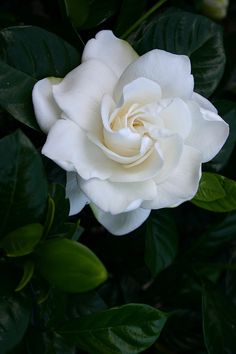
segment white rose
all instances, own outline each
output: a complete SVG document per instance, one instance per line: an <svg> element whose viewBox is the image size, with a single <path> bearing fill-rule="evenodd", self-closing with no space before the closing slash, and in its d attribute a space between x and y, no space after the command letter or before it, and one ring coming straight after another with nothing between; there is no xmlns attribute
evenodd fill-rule
<svg viewBox="0 0 236 354"><path fill-rule="evenodd" d="M87 43L84 50L81 64L67 75L64 79L46 78L36 84L33 91L33 100L36 117L41 129L49 135L41 152L51 159L68 172L66 191L70 201L70 215L77 213L89 202L96 217L111 233L119 235L132 231L144 222L152 209L173 207L193 198L197 191L201 173L201 164L213 158L224 144L229 132L228 125L219 117L215 108L209 101L193 91L193 77L190 72L191 68L189 58L182 55L176 55L160 50L153 50L140 57L127 42L116 38L111 31L102 31Z"/></svg>

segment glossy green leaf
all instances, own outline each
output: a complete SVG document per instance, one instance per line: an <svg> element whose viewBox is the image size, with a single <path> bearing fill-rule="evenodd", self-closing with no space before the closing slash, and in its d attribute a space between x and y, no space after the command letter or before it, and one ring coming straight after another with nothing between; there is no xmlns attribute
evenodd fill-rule
<svg viewBox="0 0 236 354"><path fill-rule="evenodd" d="M231 211L236 210L236 182L230 179L220 175L211 173L204 172L202 176L199 187L199 191L191 201L194 204L201 208L216 212L227 212Z"/></svg>
<svg viewBox="0 0 236 354"><path fill-rule="evenodd" d="M195 91L207 97L211 95L221 80L224 71L225 63L225 55L223 45L222 30L220 26L207 18L196 14L187 12L177 9L172 9L165 12L151 21L148 19L141 28L131 39L135 47L139 54L143 54L150 50L158 48L177 54L183 54L190 57L192 66L192 72L194 76L195 84Z"/></svg>
<svg viewBox="0 0 236 354"><path fill-rule="evenodd" d="M14 257L23 256L28 254L32 252L34 248L40 240L43 234L43 226L40 224L29 224L19 228L6 235L0 242L0 247L4 249L5 252L8 257Z"/></svg>
<svg viewBox="0 0 236 354"><path fill-rule="evenodd" d="M103 354L111 353L118 354L122 353L131 354L139 353L152 345L159 336L165 323L167 318L166 314L147 305L135 304L129 304L120 307L114 308L72 320L68 322L62 327L57 329L57 332L63 336L68 341L77 345L84 350L90 353Z"/></svg>
<svg viewBox="0 0 236 354"><path fill-rule="evenodd" d="M170 211L165 210L157 213L149 218L147 222L147 226L145 238L145 261L153 276L155 276L164 269L170 265L173 261L177 253L178 249L178 236L176 226L172 215Z"/></svg>
<svg viewBox="0 0 236 354"><path fill-rule="evenodd" d="M31 279L34 273L34 271L35 265L33 261L29 260L28 260L23 264L24 270L23 275L15 291L21 291L28 283Z"/></svg>
<svg viewBox="0 0 236 354"><path fill-rule="evenodd" d="M30 312L29 299L28 301L20 295L13 296L5 297L0 297L0 338L1 354L6 354L20 342L23 337L28 325L30 316Z"/></svg>
<svg viewBox="0 0 236 354"><path fill-rule="evenodd" d="M89 12L89 2L86 0L64 0L66 12L67 15L73 24L77 27L79 27L84 23L88 16Z"/></svg>
<svg viewBox="0 0 236 354"><path fill-rule="evenodd" d="M43 276L46 279L51 283L59 288L68 292L84 292L92 289L96 287L106 280L107 276L107 271L95 254L85 246L77 242L66 239L52 239L41 244L36 250L36 262L38 270Z"/></svg>
<svg viewBox="0 0 236 354"><path fill-rule="evenodd" d="M16 119L34 129L39 129L35 119L32 104L32 89L37 80L49 76L63 77L79 63L79 54L72 46L54 34L35 26L17 26L4 29L0 33L0 106L6 110Z"/></svg>
<svg viewBox="0 0 236 354"><path fill-rule="evenodd" d="M32 144L22 132L16 130L16 132L0 140L0 202L3 207L0 208L0 235L3 235L21 226L28 224L42 221L47 203L47 196L48 190L42 163L38 153Z"/></svg>
<svg viewBox="0 0 236 354"><path fill-rule="evenodd" d="M220 151L216 156L216 157L209 162L208 165L216 171L218 172L226 166L232 153L235 146L236 140L236 103L231 101L223 100L217 100L213 102L215 106L218 110L219 115L229 124L229 135L226 141L226 142Z"/></svg>
<svg viewBox="0 0 236 354"><path fill-rule="evenodd" d="M203 315L203 328L205 343L209 354L234 354L236 347L236 338L235 334L236 326L236 307L230 303L229 299L216 290L207 284L204 288L203 293L202 307Z"/></svg>

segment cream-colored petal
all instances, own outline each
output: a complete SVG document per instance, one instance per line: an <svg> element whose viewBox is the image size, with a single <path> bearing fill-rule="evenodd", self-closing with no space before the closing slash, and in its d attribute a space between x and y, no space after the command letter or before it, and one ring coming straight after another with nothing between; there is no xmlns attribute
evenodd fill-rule
<svg viewBox="0 0 236 354"><path fill-rule="evenodd" d="M140 77L129 83L123 88L123 93L121 103L129 104L136 103L141 106L142 105L148 104L150 103L159 101L161 97L161 89L160 85L156 82L146 78L142 77Z"/></svg>
<svg viewBox="0 0 236 354"><path fill-rule="evenodd" d="M52 78L46 78L38 81L35 85L32 92L32 97L33 103L36 119L40 127L43 132L47 133L53 125L61 116L61 111L55 101L52 93L52 89L53 85L56 85L60 83L62 79L58 78L50 77Z"/></svg>
<svg viewBox="0 0 236 354"><path fill-rule="evenodd" d="M87 131L92 132L98 136L102 134L101 103L104 94L112 94L116 79L114 73L104 64L96 60L88 60L77 67L68 74L59 85L53 87L53 94L58 105L67 117L75 122L83 129Z"/></svg>
<svg viewBox="0 0 236 354"><path fill-rule="evenodd" d="M89 201L87 197L82 191L79 186L78 178L78 174L75 172L67 172L66 191L66 198L68 198L70 203L70 210L69 215L74 215L80 212Z"/></svg>
<svg viewBox="0 0 236 354"><path fill-rule="evenodd" d="M177 134L183 138L184 139L189 135L191 128L191 117L190 112L187 105L184 101L179 98L175 98L169 105L160 112L160 117L161 117L163 121L164 127L172 132Z"/></svg>
<svg viewBox="0 0 236 354"><path fill-rule="evenodd" d="M138 78L143 77L159 84L162 91L162 97L166 98L175 97L186 98L191 99L193 92L193 78L190 73L191 69L190 61L187 56L177 55L161 50L155 49L145 54L129 65L120 78L114 90L114 97L117 103L122 96L122 93L125 86Z"/></svg>
<svg viewBox="0 0 236 354"><path fill-rule="evenodd" d="M228 136L229 132L229 128L228 124L221 119L217 114L211 111L199 108L198 104L192 101L188 103L191 114L192 120L192 128L188 137L185 143L199 150L202 154L202 162L206 162L212 159L220 150L224 144Z"/></svg>
<svg viewBox="0 0 236 354"><path fill-rule="evenodd" d="M96 59L103 62L105 64L113 71L118 78L126 68L129 64L138 58L138 54L134 50L129 44L129 43L114 36L113 32L108 30L104 30L97 33L95 39L89 40L85 47L82 58L83 63L84 62L91 59Z"/></svg>
<svg viewBox="0 0 236 354"><path fill-rule="evenodd" d="M42 153L54 161L65 170L77 172L82 178L87 179L97 177L103 179L109 178L113 172L115 165L115 163L107 158L100 149L87 138L86 133L79 128L73 121L60 119L54 124L49 133L45 144L42 150Z"/></svg>
<svg viewBox="0 0 236 354"><path fill-rule="evenodd" d="M141 206L148 209L157 209L169 207L175 207L184 202L193 198L196 193L198 189L199 182L201 175L201 161L202 157L201 153L197 150L189 146L185 146L178 165L176 168L165 181L159 184L158 181L156 186L157 190L156 198L151 201L147 201L143 202Z"/></svg>
<svg viewBox="0 0 236 354"><path fill-rule="evenodd" d="M115 215L110 214L103 211L93 204L90 205L96 218L111 234L119 236L127 234L138 228L148 217L150 213L150 210L139 208L128 212L122 213Z"/></svg>
<svg viewBox="0 0 236 354"><path fill-rule="evenodd" d="M88 197L91 201L93 203L105 212L108 212L115 215L123 212L130 211L132 206L135 210L145 200L150 200L155 197L156 189L155 183L151 180L143 182L123 183L117 183L111 182L107 180L103 181L95 178L88 180L80 180L80 186L82 190Z"/></svg>

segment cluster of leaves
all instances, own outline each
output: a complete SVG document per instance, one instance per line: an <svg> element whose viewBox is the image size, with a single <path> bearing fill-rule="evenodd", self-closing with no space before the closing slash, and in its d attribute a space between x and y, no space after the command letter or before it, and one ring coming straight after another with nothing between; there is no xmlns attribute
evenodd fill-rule
<svg viewBox="0 0 236 354"><path fill-rule="evenodd" d="M122 0L60 0L56 6L44 1L2 1L0 16L0 157L0 283L0 346L2 354L68 354L83 353L100 354L168 353L211 354L236 353L235 327L236 323L235 240L236 228L236 175L234 167L236 134L235 76L236 66L233 45L236 33L232 20L236 10L234 3L229 10L228 16L220 25L198 13L198 1L177 1ZM47 76L62 77L79 64L84 42L102 28L110 28L119 36L128 40L140 54L156 48L190 56L195 82L195 90L213 101L220 114L230 126L230 136L223 149L205 168L198 192L192 201L172 210L153 211L147 222L134 232L121 238L110 235L98 224L87 206L78 217L69 217L69 202L65 197L65 172L39 153L45 139L35 120L31 97L32 88L37 80Z"/></svg>

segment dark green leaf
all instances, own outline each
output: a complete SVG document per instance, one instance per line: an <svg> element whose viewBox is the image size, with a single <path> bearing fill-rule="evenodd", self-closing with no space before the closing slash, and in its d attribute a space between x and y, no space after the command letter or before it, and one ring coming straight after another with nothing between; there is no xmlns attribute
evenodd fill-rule
<svg viewBox="0 0 236 354"><path fill-rule="evenodd" d="M37 80L49 76L57 76L62 77L79 64L79 54L73 47L52 33L38 27L32 26L18 26L5 29L0 32L0 106L8 111L14 118L27 125L35 129L39 129L34 116L31 96L33 87Z"/></svg>
<svg viewBox="0 0 236 354"><path fill-rule="evenodd" d="M230 302L228 298L224 296L216 290L209 285L205 285L203 292L202 308L203 314L203 327L205 343L209 354L234 354L236 346L236 338L235 334L236 328L236 309Z"/></svg>
<svg viewBox="0 0 236 354"><path fill-rule="evenodd" d="M134 0L123 0L122 3L119 15L117 20L117 24L115 30L116 35L119 36L123 35L128 29L130 27L141 17L145 9L147 1L145 0L136 1Z"/></svg>
<svg viewBox="0 0 236 354"><path fill-rule="evenodd" d="M52 199L54 203L55 208L53 220L49 231L50 234L55 234L59 232L62 225L67 220L69 213L69 207L70 209L69 200L66 198L65 193L65 188L62 186L58 184L52 184L50 187L50 192L49 190Z"/></svg>
<svg viewBox="0 0 236 354"><path fill-rule="evenodd" d="M95 27L101 24L114 15L117 9L117 0L98 0L100 1L94 0L89 0L89 14L85 22L83 23L82 28L83 30Z"/></svg>
<svg viewBox="0 0 236 354"><path fill-rule="evenodd" d="M204 172L200 181L199 190L195 196L191 201L194 204L201 208L216 212L225 212L232 211L236 209L236 182L223 176L217 174L209 173Z"/></svg>
<svg viewBox="0 0 236 354"><path fill-rule="evenodd" d="M64 0L66 11L67 15L73 24L77 27L79 27L84 23L88 16L89 12L89 2L86 0Z"/></svg>
<svg viewBox="0 0 236 354"><path fill-rule="evenodd" d="M140 353L151 345L159 336L167 318L166 314L147 305L135 304L129 304L120 307L114 308L87 316L72 320L57 330L66 340L75 344L92 354L117 354L131 354Z"/></svg>
<svg viewBox="0 0 236 354"><path fill-rule="evenodd" d="M164 269L170 265L173 261L177 253L178 247L178 237L176 227L172 215L170 211L165 210L155 214L155 215L148 219L147 224L147 229L145 237L145 261L153 276L155 276Z"/></svg>
<svg viewBox="0 0 236 354"><path fill-rule="evenodd" d="M107 276L107 272L103 265L93 252L91 251L85 246L77 242L66 239L53 239L43 243L36 249L37 257L36 256L37 263L37 267L40 272L49 282L66 291L71 292L84 292L92 289L96 287L106 280Z"/></svg>
<svg viewBox="0 0 236 354"><path fill-rule="evenodd" d="M0 210L0 218L1 222L0 229L0 234L5 234L17 228L27 224L41 221L44 214L47 203L47 185L41 160L39 155L29 140L19 131L18 131L0 140L0 202L3 207Z"/></svg>
<svg viewBox="0 0 236 354"><path fill-rule="evenodd" d="M143 54L150 50L158 48L177 54L183 54L190 57L192 66L192 71L195 81L195 91L207 97L211 95L217 86L224 72L225 60L225 55L223 46L222 31L220 26L205 17L195 14L176 9L172 9L167 11L145 24L134 36L132 40L139 54Z"/></svg>
<svg viewBox="0 0 236 354"><path fill-rule="evenodd" d="M32 252L34 248L40 240L42 236L43 232L43 228L41 224L29 224L19 228L6 235L0 242L0 247L4 249L5 252L8 257L14 257L23 256L28 254Z"/></svg>
<svg viewBox="0 0 236 354"><path fill-rule="evenodd" d="M8 112L16 119L34 129L39 129L38 125L35 119L33 109L31 96L33 87L36 82L36 80L27 74L16 69L7 64L0 60L0 106Z"/></svg>
<svg viewBox="0 0 236 354"><path fill-rule="evenodd" d="M209 161L209 166L215 170L215 171L219 171L226 166L227 163L230 157L235 146L236 138L236 105L234 102L223 100L218 100L213 102L219 112L219 114L229 125L229 136L226 141L226 142L223 147L213 160Z"/></svg>
<svg viewBox="0 0 236 354"><path fill-rule="evenodd" d="M69 300L71 305L73 302L73 317L77 317L85 315L89 315L96 312L107 309L107 307L105 303L98 293L95 291L91 291L89 292L72 295Z"/></svg>
<svg viewBox="0 0 236 354"><path fill-rule="evenodd" d="M1 354L7 354L9 350L15 347L21 340L27 328L29 320L30 313L29 300L28 301L20 295L16 295L18 296L0 297L0 336Z"/></svg>

